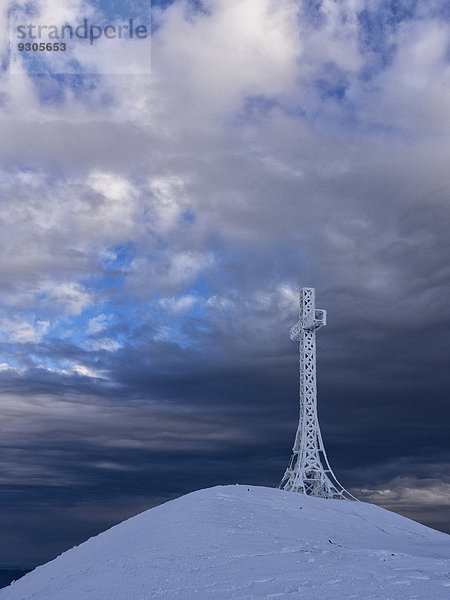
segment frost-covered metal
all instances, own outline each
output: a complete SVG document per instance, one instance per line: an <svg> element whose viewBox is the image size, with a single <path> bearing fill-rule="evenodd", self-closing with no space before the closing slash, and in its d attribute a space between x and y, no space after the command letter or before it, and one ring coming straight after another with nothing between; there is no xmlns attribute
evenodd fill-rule
<svg viewBox="0 0 450 600"><path fill-rule="evenodd" d="M300 310L298 323L291 328L290 333L291 340L299 341L300 361L300 417L291 458L287 469L278 487L285 490L304 493L308 495L325 498L348 499L356 500L338 481L329 464L325 450L319 426L317 410L316 349L316 331L326 325L326 311L315 307L315 288L302 288L300 295Z"/></svg>

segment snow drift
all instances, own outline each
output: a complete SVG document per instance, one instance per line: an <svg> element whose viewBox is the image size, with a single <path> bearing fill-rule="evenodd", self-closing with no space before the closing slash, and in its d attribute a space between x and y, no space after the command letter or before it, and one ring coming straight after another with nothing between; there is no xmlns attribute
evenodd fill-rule
<svg viewBox="0 0 450 600"><path fill-rule="evenodd" d="M197 491L142 513L68 551L0 591L0 600L177 600L290 599L327 600L354 599L375 600L402 599L438 600L450 597L450 581L447 577L450 548L447 535L370 504L338 500L319 499L276 489L238 485L219 487Z"/></svg>

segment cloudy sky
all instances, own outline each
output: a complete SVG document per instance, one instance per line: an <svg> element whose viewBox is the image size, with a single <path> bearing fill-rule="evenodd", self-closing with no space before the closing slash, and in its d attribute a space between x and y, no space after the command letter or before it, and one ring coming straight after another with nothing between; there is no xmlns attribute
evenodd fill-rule
<svg viewBox="0 0 450 600"><path fill-rule="evenodd" d="M0 83L0 393L0 567L38 565L113 524L161 502L199 488L236 482L272 486L279 482L289 458L298 418L297 346L289 340L289 328L297 319L297 296L300 286L315 286L318 307L327 309L329 325L318 334L319 416L329 459L340 481L356 495L447 531L450 482L448 447L450 240L450 80L449 9L447 1L381 0L153 0L151 66L147 54L142 73L113 75L134 62L125 51L110 58L107 42L96 45L96 75L35 75L26 64L10 70L7 35L2 36ZM105 4L76 0L34 0L35 13L72 23L100 14ZM123 0L115 8L129 19L139 9ZM6 31L7 7L2 5L2 32ZM76 67L84 71L81 49Z"/></svg>

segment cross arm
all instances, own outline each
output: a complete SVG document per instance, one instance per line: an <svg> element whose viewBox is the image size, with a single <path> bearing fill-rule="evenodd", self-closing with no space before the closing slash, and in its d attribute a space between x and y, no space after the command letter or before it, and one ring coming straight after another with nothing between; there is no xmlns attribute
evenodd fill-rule
<svg viewBox="0 0 450 600"><path fill-rule="evenodd" d="M327 320L326 317L326 310L320 309L316 309L310 312L302 318L290 329L290 337L292 341L299 341L302 333L305 330L310 331L317 330L326 325Z"/></svg>

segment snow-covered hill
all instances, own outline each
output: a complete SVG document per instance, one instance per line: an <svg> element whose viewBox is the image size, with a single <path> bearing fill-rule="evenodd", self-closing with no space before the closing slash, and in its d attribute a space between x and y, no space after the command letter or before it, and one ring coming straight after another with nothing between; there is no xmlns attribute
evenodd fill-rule
<svg viewBox="0 0 450 600"><path fill-rule="evenodd" d="M0 592L0 600L188 600L278 599L339 600L362 599L437 600L450 598L450 581L447 577L450 553L449 536L372 505L347 501L318 499L275 489L240 485L219 487L198 491L149 510L110 529L38 568Z"/></svg>

